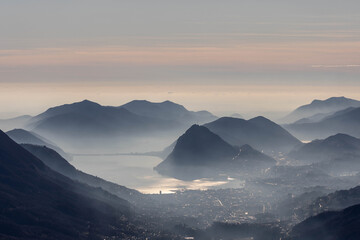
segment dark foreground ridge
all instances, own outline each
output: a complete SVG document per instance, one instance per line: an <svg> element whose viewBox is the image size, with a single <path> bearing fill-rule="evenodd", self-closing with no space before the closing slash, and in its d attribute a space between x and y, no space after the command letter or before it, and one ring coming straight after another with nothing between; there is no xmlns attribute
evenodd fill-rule
<svg viewBox="0 0 360 240"><path fill-rule="evenodd" d="M46 166L37 158L12 140L0 130L0 239L97 239L114 236L121 239L133 236L136 240L136 236L146 237L145 230L131 223L132 215L132 208L128 202L98 188L93 188L81 183L73 181L55 172Z"/></svg>

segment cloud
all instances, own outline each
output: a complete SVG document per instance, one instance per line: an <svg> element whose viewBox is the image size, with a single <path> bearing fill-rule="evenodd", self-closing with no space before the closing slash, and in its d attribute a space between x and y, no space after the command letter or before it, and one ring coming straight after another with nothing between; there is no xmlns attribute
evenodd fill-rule
<svg viewBox="0 0 360 240"><path fill-rule="evenodd" d="M353 68L358 67L358 64L347 64L350 62L356 62L360 53L360 41L338 42L319 41L307 42L293 42L244 43L239 43L234 45L220 44L212 46L157 46L148 46L138 47L122 45L114 46L94 46L59 48L38 48L23 50L0 50L0 67L14 67L29 66L33 67L46 66L89 66L93 67L108 66L135 66L140 68L157 66L170 69L174 67L187 66L229 68L237 70L262 70L266 69L301 70L305 68Z"/></svg>
<svg viewBox="0 0 360 240"><path fill-rule="evenodd" d="M310 67L315 68L359 68L360 66L360 64L348 64L346 65L313 65Z"/></svg>

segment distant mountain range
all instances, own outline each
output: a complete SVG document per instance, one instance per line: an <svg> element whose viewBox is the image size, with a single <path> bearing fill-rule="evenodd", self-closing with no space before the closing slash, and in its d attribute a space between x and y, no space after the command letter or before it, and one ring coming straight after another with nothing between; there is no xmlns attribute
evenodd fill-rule
<svg viewBox="0 0 360 240"><path fill-rule="evenodd" d="M248 120L236 118L224 117L204 125L204 126L231 144L239 146L246 144L248 144L261 151L264 151L268 153L287 152L289 151L301 143L301 142L280 126L266 118L262 117L258 117Z"/></svg>
<svg viewBox="0 0 360 240"><path fill-rule="evenodd" d="M257 168L257 170L277 164L275 160L257 151L248 145L244 145L240 148L231 145L205 127L197 125L193 125L177 140L173 150L167 158L155 168L159 173L180 178L199 178L213 176L220 170L225 172L236 171L243 169Z"/></svg>
<svg viewBox="0 0 360 240"><path fill-rule="evenodd" d="M303 122L307 119L319 120L319 116L326 116L329 114L351 107L360 107L360 101L343 97L332 97L325 100L313 100L310 104L301 106L279 121L283 123L292 123L302 119Z"/></svg>
<svg viewBox="0 0 360 240"><path fill-rule="evenodd" d="M54 150L49 148L45 146L41 146L28 144L22 144L20 145L38 158L47 166L53 170L73 180L87 184L93 187L99 187L121 198L131 202L131 203L135 203L142 199L142 194L135 190L129 189L127 188L91 175L78 170L74 167Z"/></svg>
<svg viewBox="0 0 360 240"><path fill-rule="evenodd" d="M360 137L360 108L355 108L352 107L336 112L326 117L321 120L316 122L304 123L297 123L286 125L283 127L296 136L302 139L306 140L310 140L318 138L325 138L329 136L334 134L341 133L349 134L356 137Z"/></svg>
<svg viewBox="0 0 360 240"><path fill-rule="evenodd" d="M141 234L143 238L144 229L140 231L136 225L130 223L131 207L128 202L98 188L93 188L70 179L50 169L37 158L12 140L0 130L0 239L91 239L106 238L114 235L124 238Z"/></svg>
<svg viewBox="0 0 360 240"><path fill-rule="evenodd" d="M360 139L344 134L337 134L322 140L315 140L300 147L296 149L289 153L289 156L304 163L311 163L326 162L325 165L328 165L326 168L328 168L330 164L335 164L340 168L339 164L344 166L349 164L350 168L355 167L360 164ZM340 170L338 167L336 170Z"/></svg>
<svg viewBox="0 0 360 240"><path fill-rule="evenodd" d="M0 119L0 129L3 131L8 131L15 128L21 128L25 126L28 120L29 121L31 118L31 116L27 115L17 117L8 119Z"/></svg>
<svg viewBox="0 0 360 240"><path fill-rule="evenodd" d="M43 113L31 119L31 122L28 126L38 133L43 133L45 136L50 135L69 137L80 137L85 138L97 136L117 136L123 134L142 134L146 132L155 130L168 129L175 126L168 122L137 115L123 108L103 106L96 103L86 100L81 102L59 106L49 109Z"/></svg>
<svg viewBox="0 0 360 240"><path fill-rule="evenodd" d="M27 131L23 129L14 129L5 133L13 140L19 144L30 144L34 145L45 146L56 151L58 153L64 158L71 161L72 157L68 154L64 152L64 151L49 140L33 132Z"/></svg>
<svg viewBox="0 0 360 240"><path fill-rule="evenodd" d="M41 134L52 139L52 137L69 139L76 138L80 138L117 137L144 136L152 133L163 132L180 132L197 122L201 123L210 120L216 119L216 117L206 111L196 112L187 111L183 106L168 101L160 103L153 103L146 101L133 101L120 107L102 106L94 102L83 100L85 101L54 107L49 109L43 113L31 118L28 122L27 127L33 131Z"/></svg>
<svg viewBox="0 0 360 240"><path fill-rule="evenodd" d="M215 120L217 117L206 111L201 111L195 112L187 110L184 106L174 103L170 101L166 101L158 103L151 102L144 100L135 100L123 105L119 108L124 108L135 114L152 118L173 121L177 122L182 125L187 124L196 124L194 123L200 124Z"/></svg>

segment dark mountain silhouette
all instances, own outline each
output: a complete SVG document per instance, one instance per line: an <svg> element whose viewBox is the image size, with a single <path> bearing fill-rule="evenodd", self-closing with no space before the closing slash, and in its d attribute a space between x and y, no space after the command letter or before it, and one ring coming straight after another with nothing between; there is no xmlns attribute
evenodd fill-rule
<svg viewBox="0 0 360 240"><path fill-rule="evenodd" d="M19 144L30 144L34 145L45 146L54 150L62 156L62 157L68 159L66 160L70 160L73 158L68 154L64 152L64 151L49 140L35 133L21 129L14 129L5 133L13 140Z"/></svg>
<svg viewBox="0 0 360 240"><path fill-rule="evenodd" d="M95 239L116 236L123 238L139 235L141 231L128 221L131 214L129 203L99 188L93 188L81 183L75 182L64 176L50 169L37 158L12 140L0 130L0 239Z"/></svg>
<svg viewBox="0 0 360 240"><path fill-rule="evenodd" d="M329 211L338 211L349 207L355 205L360 204L360 186L346 190L340 190L333 192L329 193L329 189L321 189L316 191L308 192L301 194L297 197L289 198L277 204L278 205L274 208L276 213L286 217L288 219L296 214L296 218L300 220L304 220L312 216L315 216L321 213Z"/></svg>
<svg viewBox="0 0 360 240"><path fill-rule="evenodd" d="M199 112L188 111L184 106L174 103L170 101L166 101L158 103L151 102L144 100L135 100L128 103L121 106L121 107L126 109L138 115L159 119L175 121L182 124L186 124L203 123L211 121L217 118L210 113L206 111L197 111Z"/></svg>
<svg viewBox="0 0 360 240"><path fill-rule="evenodd" d="M129 189L125 187L109 182L98 177L96 177L78 170L74 167L67 161L63 158L55 151L45 146L41 146L26 144L20 145L27 150L42 161L42 162L53 170L60 173L65 176L69 178L89 185L95 187L100 187L105 190L111 193L116 195L121 198L125 199L134 203L142 199L142 194L135 190Z"/></svg>
<svg viewBox="0 0 360 240"><path fill-rule="evenodd" d="M340 133L322 140L315 140L309 143L303 145L299 148L289 153L289 157L290 156L298 160L301 160L307 162L314 162L327 161L339 159L347 159L357 157L360 162L360 139L351 136L346 134Z"/></svg>
<svg viewBox="0 0 360 240"><path fill-rule="evenodd" d="M323 138L339 133L349 134L356 137L360 137L360 108L349 108L337 112L329 116L318 122L312 123L297 123L288 125L284 125L285 128L297 137L308 140L310 139Z"/></svg>
<svg viewBox="0 0 360 240"><path fill-rule="evenodd" d="M138 134L142 135L149 132L156 131L161 131L168 130L176 126L173 122L162 120L149 118L144 116L140 116L131 112L124 108L104 106L98 104L84 99L84 101L60 106L49 109L43 113L31 119L29 126L31 128L36 132L43 133L45 136L52 135L78 138L79 137L85 138L90 137L113 136L120 136L123 134Z"/></svg>
<svg viewBox="0 0 360 240"><path fill-rule="evenodd" d="M321 239L342 240L355 240L360 238L360 205L356 205L337 212L325 212L313 217L309 218L297 225L292 229L291 235L291 239L296 240L317 240Z"/></svg>
<svg viewBox="0 0 360 240"><path fill-rule="evenodd" d="M0 129L4 130L2 131L7 131L16 128L21 128L25 126L27 122L27 121L31 119L31 116L27 115L17 117L8 119L0 119Z"/></svg>
<svg viewBox="0 0 360 240"><path fill-rule="evenodd" d="M357 204L360 204L360 186L359 186L346 190L341 190L319 197L310 204L304 208L308 210L310 216L318 214L323 212L328 211L340 210Z"/></svg>
<svg viewBox="0 0 360 240"><path fill-rule="evenodd" d="M168 157L166 161L172 161L173 164L178 165L200 165L212 163L216 163L224 159L233 157L238 153L237 149L226 142L218 136L210 131L205 127L194 125L190 128L178 139L174 149Z"/></svg>
<svg viewBox="0 0 360 240"><path fill-rule="evenodd" d="M299 120L303 118L308 118L316 114L327 114L342 110L351 107L360 107L360 101L343 97L334 97L324 100L315 100L310 103L311 104L301 106L288 115L282 119L281 118L281 122L287 123L291 123Z"/></svg>
<svg viewBox="0 0 360 240"><path fill-rule="evenodd" d="M206 127L229 143L240 146L246 144L253 146L254 148L268 152L286 152L302 143L277 124L263 117L258 117L248 120L226 117L224 117L204 125Z"/></svg>
<svg viewBox="0 0 360 240"><path fill-rule="evenodd" d="M182 174L187 174L187 177L200 178L206 175L207 176L215 175L216 170L222 170L226 171L251 167L257 167L259 168L276 164L275 160L257 151L248 145L245 145L239 148L231 145L205 127L197 125L193 125L177 140L173 150L167 158L155 168L161 174L178 177ZM208 172L203 170L209 170Z"/></svg>

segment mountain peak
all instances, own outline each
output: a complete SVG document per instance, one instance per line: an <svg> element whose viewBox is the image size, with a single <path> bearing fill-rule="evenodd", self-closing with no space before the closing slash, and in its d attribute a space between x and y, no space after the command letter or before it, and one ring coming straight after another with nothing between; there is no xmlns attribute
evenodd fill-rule
<svg viewBox="0 0 360 240"><path fill-rule="evenodd" d="M331 114L344 109L351 107L360 107L360 101L342 96L338 97L331 97L327 99L323 100L315 99L309 104L300 106L288 115L282 119L283 122L288 123L295 122L301 119L314 117L315 115L324 114Z"/></svg>
<svg viewBox="0 0 360 240"><path fill-rule="evenodd" d="M351 136L343 133L340 133L329 137L325 139L315 140L302 146L298 149L292 151L289 155L295 159L304 161L309 162L314 162L327 161L337 159L341 159L346 158L350 161L349 153L351 157L352 156L359 156L360 152L360 139Z"/></svg>
<svg viewBox="0 0 360 240"><path fill-rule="evenodd" d="M179 105L169 100L166 100L161 103L166 104L174 104Z"/></svg>
<svg viewBox="0 0 360 240"><path fill-rule="evenodd" d="M344 97L345 96L340 96L342 97L331 97L327 99L323 100L316 99L311 102L311 104L333 104L340 103L353 102L353 101L357 102L357 100L352 99Z"/></svg>
<svg viewBox="0 0 360 240"><path fill-rule="evenodd" d="M217 118L211 114L207 112L195 112L187 110L184 106L167 100L162 102L152 102L145 100L134 100L119 107L125 109L140 116L148 117L154 119L158 119L172 122L177 125L183 125L187 128L190 124L197 123L203 123L208 122Z"/></svg>
<svg viewBox="0 0 360 240"><path fill-rule="evenodd" d="M72 103L75 105L76 104L81 105L79 104L84 105L94 105L99 106L101 105L97 103L89 100L88 99L84 99L83 101Z"/></svg>
<svg viewBox="0 0 360 240"><path fill-rule="evenodd" d="M220 161L225 158L230 158L236 155L237 151L234 147L229 144L205 127L194 124L181 136L178 139L174 148L172 152L165 161L171 161L173 164L178 165L190 164L191 165L200 165L204 164L206 166L207 163L216 162Z"/></svg>
<svg viewBox="0 0 360 240"><path fill-rule="evenodd" d="M200 131L206 132L210 132L210 130L205 127L201 126L197 124L193 124L186 132L186 133L195 132L193 131L202 132Z"/></svg>
<svg viewBox="0 0 360 240"><path fill-rule="evenodd" d="M295 138L280 126L265 117L260 116L249 120L240 119L238 118L224 117L204 125L206 127L211 131L217 134L225 140L233 145L240 146L244 144L249 144L257 149L270 152L274 151L279 152L287 152L301 142Z"/></svg>
<svg viewBox="0 0 360 240"><path fill-rule="evenodd" d="M360 139L354 137L347 134L342 133L338 133L338 134L331 136L325 139L324 138L324 143L332 143L337 145L338 147L339 145L340 144L354 144L358 143L359 147L360 145Z"/></svg>
<svg viewBox="0 0 360 240"><path fill-rule="evenodd" d="M261 116L256 116L258 117L255 117L249 120L251 122L265 122L269 123L270 121L272 124L272 121L265 117Z"/></svg>

